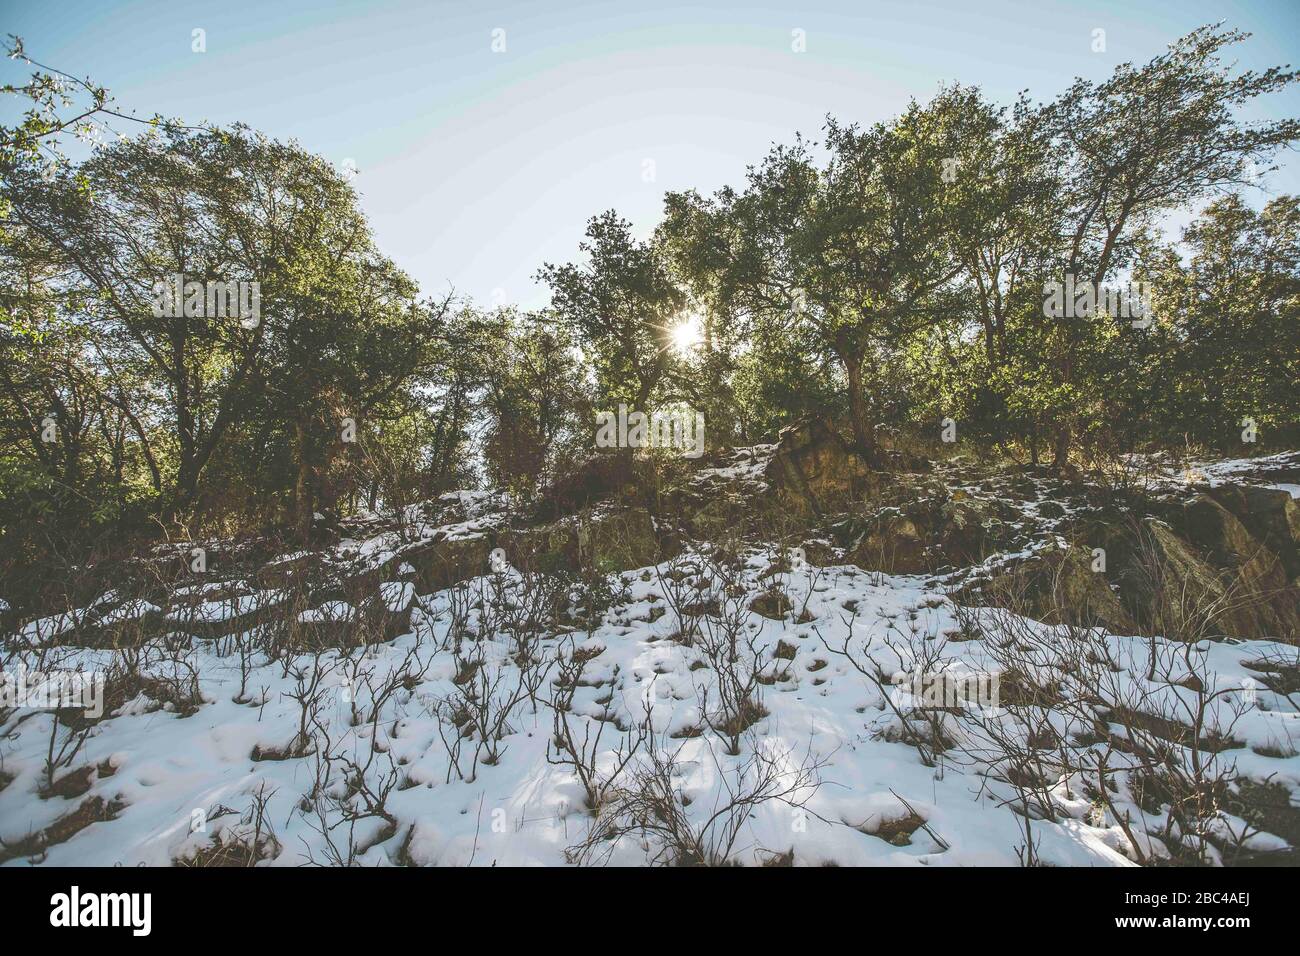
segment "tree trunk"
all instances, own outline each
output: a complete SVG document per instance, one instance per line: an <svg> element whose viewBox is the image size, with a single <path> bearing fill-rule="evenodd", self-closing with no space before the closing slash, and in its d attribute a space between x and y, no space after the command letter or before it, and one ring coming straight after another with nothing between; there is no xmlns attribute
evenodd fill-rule
<svg viewBox="0 0 1300 956"><path fill-rule="evenodd" d="M878 451L874 436L874 431L868 420L867 408L862 389L861 360L856 356L847 356L842 359L845 366L848 383L850 417L857 453L869 464L874 465L878 464Z"/></svg>
<svg viewBox="0 0 1300 956"><path fill-rule="evenodd" d="M1053 467L1058 474L1063 474L1068 470L1070 449L1072 442L1072 429L1069 423L1063 421L1058 424L1054 435L1053 456L1054 454Z"/></svg>
<svg viewBox="0 0 1300 956"><path fill-rule="evenodd" d="M295 425L295 445L297 465L297 473L294 495L294 531L299 541L306 542L310 537L314 509L313 478L309 455L308 427L301 419Z"/></svg>

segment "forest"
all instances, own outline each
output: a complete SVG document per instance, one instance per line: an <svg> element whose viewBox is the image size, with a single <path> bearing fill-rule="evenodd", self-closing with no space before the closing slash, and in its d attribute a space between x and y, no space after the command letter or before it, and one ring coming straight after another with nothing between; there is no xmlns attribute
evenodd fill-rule
<svg viewBox="0 0 1300 956"><path fill-rule="evenodd" d="M402 506L455 488L482 486L535 497L594 453L595 414L623 403L641 411L684 404L704 415L712 449L770 441L781 427L811 413L843 423L864 460L881 465L891 451L939 446L943 420L954 422L957 444L1064 469L1102 457L1153 449L1244 451L1293 446L1300 435L1300 337L1297 328L1300 204L1283 194L1254 209L1242 194L1300 134L1300 120L1248 125L1234 118L1237 107L1296 81L1290 70L1230 73L1220 58L1241 36L1206 27L1141 67L1121 66L1104 84L1078 82L1053 101L995 106L974 87L954 87L870 129L829 118L815 141L796 137L755 161L744 181L713 194L669 193L653 236L638 240L614 209L593 216L572 262L541 266L553 303L541 312L483 308L453 293L429 297L378 250L345 173L296 146L246 128L198 129L162 120L122 124L126 135L73 162L60 144L115 114L106 92L41 68L12 94L30 103L26 121L3 132L3 458L5 579L167 536L273 528L305 539L313 515ZM170 277L260 284L260 321L154 314L155 284ZM1145 329L1099 308L1053 318L1044 289L1069 277L1082 288L1146 282L1152 321ZM1162 216L1195 208L1196 216L1173 238L1159 232Z"/></svg>
<svg viewBox="0 0 1300 956"><path fill-rule="evenodd" d="M104 677L95 718L28 719L0 701L0 862L204 864L896 862L909 853L961 864L1237 864L1295 851L1300 603L1300 197L1260 188L1300 139L1300 119L1247 119L1257 101L1295 86L1300 72L1235 66L1247 33L1210 24L1103 78L995 103L976 85L950 84L883 122L832 116L753 157L743 177L719 190L668 190L652 230L597 206L569 259L535 264L550 304L530 310L421 286L382 251L350 172L271 131L134 113L70 64L46 65L15 36L8 51L29 77L0 89L10 109L0 132L0 614L7 671L85 670ZM142 713L178 716L148 732L157 746L252 766L263 783L228 794L218 815L180 775L151 791L133 743ZM164 797L208 821L165 847L131 821L165 818ZM543 806L483 805L485 779L525 792L529 772L548 780ZM717 772L702 792L726 809L700 821L701 800L678 799L685 755ZM564 838L527 829L533 811L565 821ZM841 723L834 747L822 712L785 691L801 687ZM972 687L981 705L967 714L953 702Z"/></svg>

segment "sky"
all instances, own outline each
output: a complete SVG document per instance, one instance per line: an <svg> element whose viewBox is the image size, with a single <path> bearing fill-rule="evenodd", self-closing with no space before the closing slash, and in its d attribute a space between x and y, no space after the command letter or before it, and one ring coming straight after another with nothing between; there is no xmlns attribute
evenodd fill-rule
<svg viewBox="0 0 1300 956"><path fill-rule="evenodd" d="M1198 25L1217 22L1255 34L1235 54L1243 69L1300 62L1300 0L1121 2L1050 0L869 0L655 3L274 0L197 3L180 0L0 0L0 34L19 34L32 58L107 86L122 109L222 124L240 121L356 170L355 183L380 248L433 295L453 289L482 303L542 307L549 297L534 275L542 263L574 260L588 217L613 207L647 236L661 215L665 191L737 185L773 143L791 141L797 131L816 138L827 114L862 124L887 119L951 81L977 85L995 102L1009 104L1021 89L1049 100L1078 76L1101 81L1121 62L1143 63ZM1251 120L1300 116L1300 90L1292 88L1250 108ZM1267 193L1300 192L1300 158L1291 153L1263 182ZM15 61L2 61L0 77L21 81L23 72ZM1105 51L1094 51L1096 30L1104 30ZM194 30L202 30L205 52L195 52Z"/></svg>

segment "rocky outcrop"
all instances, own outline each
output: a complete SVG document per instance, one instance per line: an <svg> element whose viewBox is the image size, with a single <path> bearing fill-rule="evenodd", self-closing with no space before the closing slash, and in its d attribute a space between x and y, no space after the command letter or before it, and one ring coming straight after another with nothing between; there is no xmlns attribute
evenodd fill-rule
<svg viewBox="0 0 1300 956"><path fill-rule="evenodd" d="M764 473L783 505L801 513L810 513L819 517L832 510L835 503L859 498L879 488L881 476L866 465L825 419L809 418L785 428L779 434L775 452Z"/></svg>
<svg viewBox="0 0 1300 956"><path fill-rule="evenodd" d="M925 574L932 570L923 533L914 520L899 509L892 508L876 514L866 521L866 526L849 556L850 562L865 570L896 574Z"/></svg>
<svg viewBox="0 0 1300 956"><path fill-rule="evenodd" d="M1300 574L1300 504L1287 492L1279 489L1238 485L1224 485L1208 490L1209 496L1235 516L1254 537L1276 554L1292 579Z"/></svg>
<svg viewBox="0 0 1300 956"><path fill-rule="evenodd" d="M643 508L606 505L597 506L540 527L509 531L501 535L499 543L511 564L543 571L577 571L584 568L593 568L602 572L628 570L654 564L676 553L679 547L672 534L661 533L651 514Z"/></svg>
<svg viewBox="0 0 1300 956"><path fill-rule="evenodd" d="M1244 485L1220 485L1132 503L1133 508L1119 512L1077 511L1047 533L1074 547L1034 546L1032 555L1012 560L998 568L987 582L976 581L966 588L1051 623L1098 624L1122 633L1155 633L1187 640L1234 638L1300 642L1300 590L1297 586L1297 531L1300 519L1296 504L1284 491ZM915 554L918 541L926 542L927 525L915 519L916 509L903 509L902 516L883 523L879 535L865 535L863 544L878 549L897 532L902 554ZM928 560L932 565L936 551L958 563L978 559L979 540L965 541L950 534L947 541L929 541ZM1061 520L1056 508L1048 515L1040 502L1037 515Z"/></svg>
<svg viewBox="0 0 1300 956"><path fill-rule="evenodd" d="M437 536L400 550L393 560L412 563L422 592L441 589L493 570L493 555L499 548L505 561L513 566L551 573L592 568L605 572L628 570L654 564L680 549L672 534L662 532L647 509L603 504L536 527L504 527L462 536Z"/></svg>
<svg viewBox="0 0 1300 956"><path fill-rule="evenodd" d="M432 538L401 549L392 561L409 562L415 569L417 581L421 592L443 589L475 576L490 573L490 554L496 546L496 532L483 532L457 537L436 535Z"/></svg>
<svg viewBox="0 0 1300 956"><path fill-rule="evenodd" d="M1226 584L1192 546L1163 521L1148 518L1142 527L1146 542L1140 549L1140 558L1128 576L1126 598L1147 630L1169 637L1197 640L1226 633L1237 637L1249 633L1254 622L1243 618L1229 605Z"/></svg>
<svg viewBox="0 0 1300 956"><path fill-rule="evenodd" d="M984 595L994 597L999 604L1046 623L1079 626L1101 626L1114 633L1125 634L1135 633L1136 624L1103 573L1095 569L1091 551L1078 547L1051 545L997 575L983 589Z"/></svg>
<svg viewBox="0 0 1300 956"><path fill-rule="evenodd" d="M1148 607L1155 625L1212 636L1219 633L1242 638L1268 637L1295 642L1300 635L1300 592L1287 565L1294 562L1291 516L1295 507L1260 489L1234 486L1220 489L1216 496L1199 495L1172 514L1170 523L1147 521L1154 558L1145 574L1138 574L1137 595ZM1232 503L1256 530L1254 534L1238 516L1219 501Z"/></svg>
<svg viewBox="0 0 1300 956"><path fill-rule="evenodd" d="M896 507L887 508L848 524L856 531L848 558L864 570L901 574L938 573L977 563L1009 542L1011 535L1008 515L993 502L973 499L961 493L950 496L942 486L930 483L917 489L918 498Z"/></svg>

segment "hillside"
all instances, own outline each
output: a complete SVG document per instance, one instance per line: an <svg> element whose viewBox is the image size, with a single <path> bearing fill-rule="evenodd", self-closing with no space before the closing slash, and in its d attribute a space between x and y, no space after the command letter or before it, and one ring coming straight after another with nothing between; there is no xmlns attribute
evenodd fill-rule
<svg viewBox="0 0 1300 956"><path fill-rule="evenodd" d="M807 425L786 430L778 442L705 461L651 507L614 496L547 523L528 518L501 495L454 492L397 515L368 514L331 527L327 546L273 555L259 539L204 542L206 569L192 572L190 542L97 571L111 586L78 606L9 621L4 674L24 674L31 695L73 670L103 692L102 714L30 708L0 710L0 858L8 865L435 865L717 863L752 865L1128 865L1166 862L1263 863L1289 860L1300 833L1300 657L1297 650L1300 453L1180 465L1145 459L1125 474L1064 481L1045 472L954 459L886 473L863 468L829 430ZM1097 547L1106 549L1106 571L1094 571Z"/></svg>

